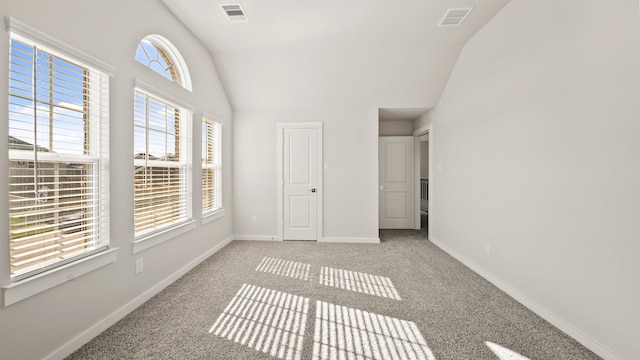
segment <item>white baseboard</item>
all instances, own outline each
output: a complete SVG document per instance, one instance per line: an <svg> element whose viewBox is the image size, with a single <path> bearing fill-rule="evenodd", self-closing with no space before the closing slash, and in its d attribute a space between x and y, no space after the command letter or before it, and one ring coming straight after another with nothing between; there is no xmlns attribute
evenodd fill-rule
<svg viewBox="0 0 640 360"><path fill-rule="evenodd" d="M377 238L367 238L345 237L325 237L317 241L319 242L336 243L379 243L381 239ZM246 241L283 241L283 239L276 235L271 236L251 235L235 235L233 240Z"/></svg>
<svg viewBox="0 0 640 360"><path fill-rule="evenodd" d="M429 240L441 249L490 282L498 288L547 321L604 359L609 360L625 360L620 356L587 334L551 311L517 290L507 283L503 281L493 274L437 239L429 235Z"/></svg>
<svg viewBox="0 0 640 360"><path fill-rule="evenodd" d="M283 241L281 240L283 239L276 235L271 236L249 235L236 235L232 238L235 240L246 241Z"/></svg>
<svg viewBox="0 0 640 360"><path fill-rule="evenodd" d="M215 253L223 248L231 242L234 238L228 237L218 244L157 284L94 325L44 358L43 360L61 360L65 358L111 326L157 294L192 269Z"/></svg>
<svg viewBox="0 0 640 360"><path fill-rule="evenodd" d="M365 238L345 237L325 237L321 239L317 242L338 243L380 243L380 239L378 238Z"/></svg>

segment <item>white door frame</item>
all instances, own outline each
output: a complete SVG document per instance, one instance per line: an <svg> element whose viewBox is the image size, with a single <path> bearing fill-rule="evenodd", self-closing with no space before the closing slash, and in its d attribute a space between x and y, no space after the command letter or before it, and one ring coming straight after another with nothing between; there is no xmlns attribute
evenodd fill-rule
<svg viewBox="0 0 640 360"><path fill-rule="evenodd" d="M284 171L283 167L284 147L284 129L288 129L311 128L316 129L317 141L316 152L317 180L316 185L317 195L317 241L322 241L323 231L323 149L322 122L277 122L277 205L278 227L277 240L284 241Z"/></svg>
<svg viewBox="0 0 640 360"><path fill-rule="evenodd" d="M414 131L413 134L415 141L415 149L416 155L414 159L415 169L414 173L415 179L415 194L420 195L421 162L420 155L421 157L420 148L420 138L422 135L429 134L429 140L428 144L429 150L429 167L428 206L428 228L431 229L432 215L432 190L431 192L432 179L434 175L433 166L433 133L432 124L429 124ZM414 228L416 230L421 230L420 207L420 201L418 200L415 204L415 216L416 220Z"/></svg>

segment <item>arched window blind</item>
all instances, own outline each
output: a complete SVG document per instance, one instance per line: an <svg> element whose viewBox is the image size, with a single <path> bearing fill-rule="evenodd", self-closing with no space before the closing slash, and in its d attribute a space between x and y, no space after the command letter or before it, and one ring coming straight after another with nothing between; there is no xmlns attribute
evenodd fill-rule
<svg viewBox="0 0 640 360"><path fill-rule="evenodd" d="M172 43L165 38L159 35L147 35L138 45L135 56L136 60L162 76L190 91L192 90L190 75L185 62L178 50Z"/></svg>

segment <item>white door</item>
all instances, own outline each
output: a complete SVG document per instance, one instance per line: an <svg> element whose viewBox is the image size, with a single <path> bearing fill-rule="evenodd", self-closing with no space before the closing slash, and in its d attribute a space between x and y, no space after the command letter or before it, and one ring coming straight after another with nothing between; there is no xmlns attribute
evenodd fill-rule
<svg viewBox="0 0 640 360"><path fill-rule="evenodd" d="M414 189L414 136L402 136L400 137L379 137L379 185L380 189L379 208L379 228L384 229L413 229L415 220L414 213L415 204Z"/></svg>
<svg viewBox="0 0 640 360"><path fill-rule="evenodd" d="M283 213L284 223L283 240L317 240L317 199L318 195L317 188L317 133L315 128L284 128L283 133L284 138L283 149L283 176L284 180L283 189Z"/></svg>

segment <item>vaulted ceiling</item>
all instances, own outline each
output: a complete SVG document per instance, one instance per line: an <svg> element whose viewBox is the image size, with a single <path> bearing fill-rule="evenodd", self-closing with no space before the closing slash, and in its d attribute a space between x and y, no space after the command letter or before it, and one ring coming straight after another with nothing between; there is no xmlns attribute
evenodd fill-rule
<svg viewBox="0 0 640 360"><path fill-rule="evenodd" d="M271 0L214 1L210 0L161 0L201 41L211 53L232 105L236 109L309 109L351 107L356 106L395 109L427 109L435 107L461 50L466 41L510 0L325 0L321 1ZM474 7L462 26L437 27L448 8ZM250 21L246 22L230 22L219 5L240 2Z"/></svg>

